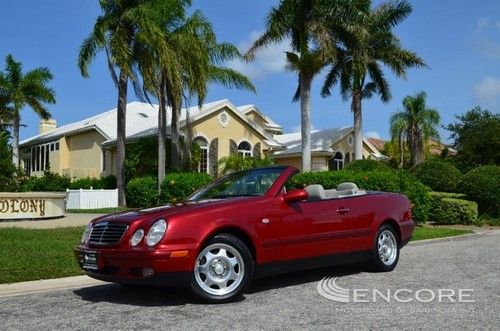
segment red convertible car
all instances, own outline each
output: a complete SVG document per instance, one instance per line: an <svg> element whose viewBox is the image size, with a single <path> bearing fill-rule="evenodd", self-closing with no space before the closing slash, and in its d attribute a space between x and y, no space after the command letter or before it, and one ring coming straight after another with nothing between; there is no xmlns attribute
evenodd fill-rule
<svg viewBox="0 0 500 331"><path fill-rule="evenodd" d="M360 190L354 183L341 183L336 189L326 190L320 185L311 185L304 188L287 190L287 182L299 171L292 167L281 166L240 171L222 177L194 194L184 202L179 204L113 214L94 219L85 229L80 243L74 250L77 261L89 276L97 279L124 284L172 285L189 287L196 295L208 302L222 302L231 300L242 294L254 279L277 273L343 263L369 262L376 271L390 271L396 266L401 248L409 241L414 229L410 204L405 195Z"/></svg>

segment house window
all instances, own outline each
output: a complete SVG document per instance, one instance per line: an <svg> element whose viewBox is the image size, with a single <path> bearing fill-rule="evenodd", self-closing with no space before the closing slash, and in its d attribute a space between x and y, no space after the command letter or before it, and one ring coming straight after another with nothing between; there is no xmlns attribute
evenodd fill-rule
<svg viewBox="0 0 500 331"><path fill-rule="evenodd" d="M56 142L55 145L55 150L58 151L59 149L59 142Z"/></svg>
<svg viewBox="0 0 500 331"><path fill-rule="evenodd" d="M201 137L196 137L193 141L198 144L201 150L200 156L200 160L198 164L198 172L203 173L208 173L208 146L209 146L208 142L205 138Z"/></svg>
<svg viewBox="0 0 500 331"><path fill-rule="evenodd" d="M344 158L342 153L341 152L337 152L329 161L329 170L331 171L335 171L342 170L344 166Z"/></svg>
<svg viewBox="0 0 500 331"><path fill-rule="evenodd" d="M31 160L30 158L26 158L25 160L24 158L24 170L26 175L29 176L31 172Z"/></svg>
<svg viewBox="0 0 500 331"><path fill-rule="evenodd" d="M242 141L238 146L238 154L244 158L253 156L252 155L251 144L246 141Z"/></svg>
<svg viewBox="0 0 500 331"><path fill-rule="evenodd" d="M50 166L50 152L54 151L54 149L58 143L48 143L41 145L30 147L31 157L24 160L26 174L29 174L33 172L49 170Z"/></svg>

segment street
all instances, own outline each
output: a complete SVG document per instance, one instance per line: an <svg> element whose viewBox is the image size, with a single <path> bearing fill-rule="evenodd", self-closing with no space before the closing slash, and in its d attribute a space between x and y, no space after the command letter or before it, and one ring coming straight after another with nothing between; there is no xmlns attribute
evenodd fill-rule
<svg viewBox="0 0 500 331"><path fill-rule="evenodd" d="M416 243L403 247L398 267L391 273L372 273L359 266L335 267L306 271L264 279L256 282L239 302L229 304L213 305L198 304L184 289L153 288L129 289L113 283L77 289L56 291L0 298L0 324L2 330L37 329L80 329L84 330L103 329L324 329L500 329L500 233L496 231L487 235L459 239L449 242ZM364 289L358 293L366 294L376 290L382 293L393 293L399 289L405 289L404 303L394 295L385 300L378 297L375 303L370 295L365 295L358 301L351 295L349 302L337 302L320 295L317 284L325 277L336 277L336 284L343 289ZM444 298L442 303L438 299L428 300L441 289L454 294L453 298ZM465 302L458 302L459 289L468 290Z"/></svg>

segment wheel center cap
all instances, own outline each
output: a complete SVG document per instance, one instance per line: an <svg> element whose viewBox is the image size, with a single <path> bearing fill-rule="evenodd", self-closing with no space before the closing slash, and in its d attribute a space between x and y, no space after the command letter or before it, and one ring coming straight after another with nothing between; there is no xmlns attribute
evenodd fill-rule
<svg viewBox="0 0 500 331"><path fill-rule="evenodd" d="M217 264L214 269L214 270L217 275L221 275L224 271L224 267L220 264Z"/></svg>

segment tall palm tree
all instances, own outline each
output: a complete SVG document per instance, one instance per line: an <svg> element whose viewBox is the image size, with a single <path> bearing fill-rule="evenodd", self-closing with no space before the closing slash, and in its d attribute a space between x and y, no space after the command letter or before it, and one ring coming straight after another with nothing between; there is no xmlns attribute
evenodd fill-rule
<svg viewBox="0 0 500 331"><path fill-rule="evenodd" d="M98 51L105 51L111 76L118 89L117 114L117 154L116 171L118 194L118 202L120 206L126 206L125 189L125 173L123 165L125 158L126 130L126 111L128 83L130 79L134 83L134 87L137 87L137 62L144 54L143 50L148 46L143 42L151 39L154 34L158 39L161 33L154 23L154 17L157 6L166 1L156 0L151 1L143 0L99 0L102 13L96 20L92 32L83 42L80 48L78 63L82 76L89 77L88 67L95 57ZM140 94L141 90L136 88L136 93Z"/></svg>
<svg viewBox="0 0 500 331"><path fill-rule="evenodd" d="M22 72L22 64L14 59L11 55L6 55L6 63L5 72L0 72L0 94L4 104L3 111L3 117L9 117L12 121L12 160L15 167L19 167L19 135L21 116L21 111L25 106L29 106L34 112L44 119L50 118L50 113L46 107L45 103L55 104L55 91L46 85L53 77L49 69L45 67L36 68L25 73Z"/></svg>
<svg viewBox="0 0 500 331"><path fill-rule="evenodd" d="M397 25L409 16L412 11L411 5L404 0L384 3L375 9L371 9L371 1L366 1L356 1L357 13L352 19L351 24L357 27L351 30L355 37L348 39L341 54L337 54L337 60L331 66L324 83L322 90L322 96L330 95L332 86L339 83L342 97L346 100L351 99L351 108L354 118L354 158L357 160L362 158L362 100L370 98L377 93L383 102L388 102L391 98L390 87L381 67L384 65L391 69L398 77L406 77L407 68L425 66L424 61L414 52L404 49L392 30Z"/></svg>
<svg viewBox="0 0 500 331"><path fill-rule="evenodd" d="M326 3L330 6L337 1L305 0L281 0L279 4L273 7L267 17L266 30L254 43L244 56L249 60L253 59L257 51L273 43L280 42L290 37L291 52L286 52L287 62L287 69L298 72L298 88L293 100L300 100L302 153L302 171L311 171L311 87L313 79L319 72L323 66L326 59L324 49L330 47L328 41L325 25L328 17L324 15L323 9Z"/></svg>
<svg viewBox="0 0 500 331"><path fill-rule="evenodd" d="M412 96L406 96L403 100L404 111L393 114L390 119L390 128L392 139L407 143L410 150L412 167L424 161L425 156L424 149L425 142L431 139L439 140L439 134L437 130L440 122L440 116L438 110L431 108L427 108L426 103L426 93L422 91ZM404 144L400 144L401 148L404 148Z"/></svg>
<svg viewBox="0 0 500 331"><path fill-rule="evenodd" d="M164 37L159 46L153 49L155 53L149 57L158 61L153 65L141 62L140 69L149 90L153 90L159 100L159 160L158 179L160 184L163 180L165 172L166 117L166 109L168 105L171 109L171 169L176 170L181 169L180 123L180 112L183 100L191 95L196 95L200 107L206 98L208 82L218 82L227 87L245 88L254 91L255 89L248 78L233 70L217 65L241 55L234 46L226 43L218 44L212 26L199 11L195 11L192 15L169 24L164 15L160 23L164 30ZM190 145L187 140L184 144L188 150Z"/></svg>

